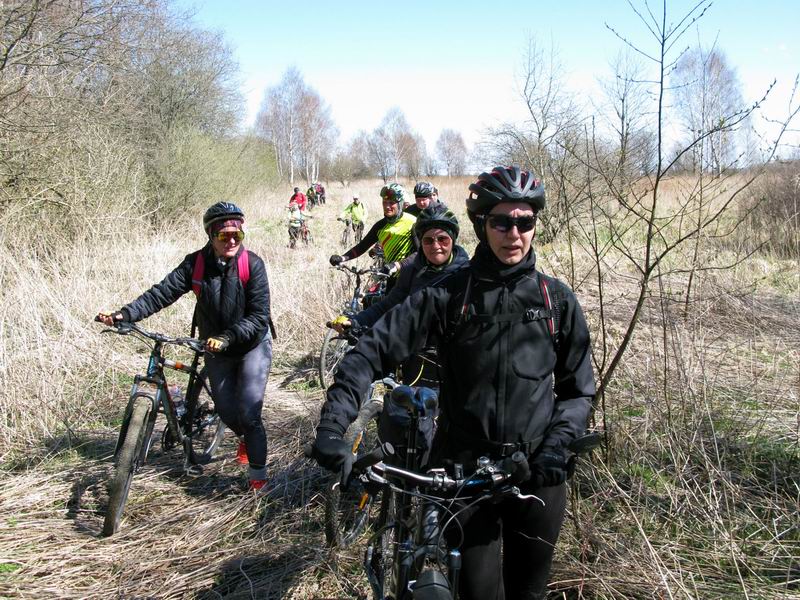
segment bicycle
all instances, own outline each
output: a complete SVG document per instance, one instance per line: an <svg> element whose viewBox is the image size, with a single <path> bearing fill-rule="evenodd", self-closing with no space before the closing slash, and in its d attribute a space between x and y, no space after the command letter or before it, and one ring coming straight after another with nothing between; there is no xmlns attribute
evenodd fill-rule
<svg viewBox="0 0 800 600"><path fill-rule="evenodd" d="M337 218L337 222L338 221L344 222L344 228L342 232L340 242L343 248L348 249L350 248L350 243L351 223L348 219Z"/></svg>
<svg viewBox="0 0 800 600"><path fill-rule="evenodd" d="M213 406L213 399L204 368L198 368L200 359L205 350L205 341L193 338L175 338L145 330L134 323L120 322L101 333L112 332L121 335L133 335L152 345L146 373L135 375L114 453L115 469L109 488L109 505L104 519L103 536L110 536L118 532L133 476L145 462L152 445L152 434L158 413L162 411L168 421L161 438L162 448L167 451L180 444L184 454L184 471L194 475L202 471L202 465L209 463L224 436L225 427ZM165 368L186 373L189 377L183 405L174 398L164 372ZM195 354L190 364L166 358L164 353L166 344L189 348Z"/></svg>
<svg viewBox="0 0 800 600"><path fill-rule="evenodd" d="M418 421L422 416L435 414L438 402L433 391L426 388L413 389L407 386L397 386L384 398L383 409L390 401L406 410L411 421L406 430L404 448L393 448L390 444L378 442L371 451L354 447L352 473L348 490L339 492L341 498L350 498L352 505L340 507L341 540L345 542L353 541L367 528L375 505L380 505L364 555L363 565L375 599L392 598L396 600L457 598L461 563L458 545L445 537L445 531L460 526L455 517L467 507L477 503L498 501L505 497L514 496L529 501L541 501L537 496L521 493L518 485L531 476L527 456L519 451L497 462L485 457L478 458L473 472L465 475L464 465L454 465L450 471L436 468L421 473ZM569 447L574 457L599 445L599 434L590 433L574 441ZM369 412L367 405L361 408L359 418ZM348 473L346 468L341 480L346 481ZM361 427L357 420L351 428Z"/></svg>
<svg viewBox="0 0 800 600"><path fill-rule="evenodd" d="M355 283L352 296L345 304L342 311L344 315L351 317L378 300L383 296L386 276L374 267L362 269L341 264L334 268L355 275ZM344 356L355 344L356 339L353 332L342 334L331 328L326 334L321 348L318 368L320 385L324 388L328 387L339 363ZM372 280L366 285L363 280L364 275L369 275ZM326 326L331 327L330 322Z"/></svg>

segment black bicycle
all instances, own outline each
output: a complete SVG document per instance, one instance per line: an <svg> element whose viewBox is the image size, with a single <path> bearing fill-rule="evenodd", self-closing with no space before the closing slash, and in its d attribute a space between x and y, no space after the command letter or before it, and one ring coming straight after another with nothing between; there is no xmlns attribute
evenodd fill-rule
<svg viewBox="0 0 800 600"><path fill-rule="evenodd" d="M374 267L362 269L341 264L334 268L353 275L355 279L352 296L345 304L342 309L342 314L351 317L383 297L385 288L385 280L387 276ZM355 345L356 338L352 332L340 333L331 328L331 324L327 323L329 329L324 338L320 353L318 368L320 385L325 389L331 384L334 373L345 354Z"/></svg>
<svg viewBox="0 0 800 600"><path fill-rule="evenodd" d="M527 501L542 502L537 496L522 494L518 486L531 475L526 455L519 451L500 462L481 457L469 469L455 464L450 470L432 469L423 472L419 420L437 413L436 394L430 389L398 386L384 399L383 410L389 401L407 412L409 420L405 428L405 442L398 447L381 440L371 450L364 444L354 447L353 464L343 469L342 481L350 480L346 490L340 492L339 528L341 542L352 542L366 531L370 532L364 555L363 565L375 599L457 599L461 562L458 545L445 537L445 530L459 527L457 514L476 503L497 501L512 495ZM599 434L589 434L570 444L570 450L576 455L599 445ZM368 404L363 406L359 418L370 413ZM351 467L355 477L347 476Z"/></svg>
<svg viewBox="0 0 800 600"><path fill-rule="evenodd" d="M114 454L115 468L109 487L109 502L104 522L103 536L111 536L119 529L133 476L145 462L152 443L154 425L159 411L165 415L167 422L161 438L162 448L166 451L180 444L184 453L184 470L190 474L199 474L203 465L209 463L224 436L224 425L216 412L204 368L198 368L206 342L192 338L177 338L147 331L133 323L117 322L114 327L102 331L135 336L147 342L151 347L146 373L135 375ZM165 368L187 373L189 377L184 402L179 401L171 391L165 375ZM167 344L191 349L193 357L189 364L166 358L163 353Z"/></svg>

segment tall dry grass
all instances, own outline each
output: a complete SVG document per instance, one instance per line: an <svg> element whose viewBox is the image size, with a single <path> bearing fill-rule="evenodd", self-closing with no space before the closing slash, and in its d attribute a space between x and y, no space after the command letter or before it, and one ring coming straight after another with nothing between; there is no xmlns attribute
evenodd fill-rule
<svg viewBox="0 0 800 600"><path fill-rule="evenodd" d="M91 319L99 309L118 307L158 280L186 254L204 242L197 213L154 230L146 219L98 217L65 238L56 224L25 222L2 228L3 259L0 263L0 357L2 473L0 504L8 526L0 534L0 595L73 597L144 596L167 597L362 597L368 589L359 565L359 550L330 554L321 547L320 471L300 457L300 445L309 439L322 394L314 384L314 361L328 320L349 291L343 275L328 267L327 256L337 252L341 224L334 221L353 189L361 193L373 221L381 212L377 193L383 183L375 179L345 189L331 184L328 204L313 211L314 247L289 250L284 221L288 187L239 199L249 218L247 245L267 261L278 337L266 416L271 438L270 469L275 475L273 492L261 501L241 494L241 474L226 460L195 481L181 476L178 456L157 454L134 484L130 516L118 539L98 540L110 449L130 375L145 366L142 345L116 336L102 336ZM704 272L685 312L686 275L678 270L654 282L635 338L595 420L608 424L606 449L582 464L572 487L568 520L558 547L551 588L565 598L791 598L800 596L799 449L800 284L797 260L754 254L725 270ZM539 249L539 263L548 273L573 278L600 352L598 298L588 254L558 239ZM621 336L636 290L636 274L624 270L620 257L608 256L602 269L613 274L605 325L610 345ZM443 198L462 216L462 242L471 251L476 241L462 209L468 180L436 180ZM194 302L188 297L146 322L152 329L185 334ZM704 238L699 259L704 265L725 264L741 253Z"/></svg>

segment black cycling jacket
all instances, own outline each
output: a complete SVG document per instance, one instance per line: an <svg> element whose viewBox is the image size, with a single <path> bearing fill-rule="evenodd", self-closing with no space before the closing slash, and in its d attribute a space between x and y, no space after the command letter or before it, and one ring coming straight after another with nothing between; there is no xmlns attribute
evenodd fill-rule
<svg viewBox="0 0 800 600"><path fill-rule="evenodd" d="M451 274L467 265L469 260L466 250L460 246L456 245L453 250L452 259L449 263L440 267L433 267L427 261L421 250L409 256L410 262L402 267L397 277L397 282L383 299L355 315L352 319L364 327L370 327L389 310L401 302L412 293L430 285L435 285Z"/></svg>
<svg viewBox="0 0 800 600"><path fill-rule="evenodd" d="M524 315L545 307L533 251L519 264L509 267L499 262L484 243L479 245L468 267L458 271L438 286L421 289L382 317L342 360L323 406L319 428L342 432L356 417L360 400L370 383L425 346L435 343L441 368L440 425L437 437L440 458L463 456L464 449L474 449L476 454L489 454L481 446L485 443L527 444L529 454L542 447L562 447L585 431L595 392L589 333L585 318L574 294L564 283L548 278L560 308L558 339L551 336L546 319L525 319ZM458 322L464 308L469 316Z"/></svg>
<svg viewBox="0 0 800 600"><path fill-rule="evenodd" d="M205 264L203 279L196 305L194 318L201 338L224 336L231 343L223 353L233 356L243 355L262 341L269 332L270 320L270 294L266 268L262 259L249 250L249 278L245 286L239 279L237 259L243 248L221 268L209 243L204 248L185 257L182 262L159 283L155 285L121 310L130 321L139 321L170 305L183 295L192 291L192 277L197 252L204 252Z"/></svg>

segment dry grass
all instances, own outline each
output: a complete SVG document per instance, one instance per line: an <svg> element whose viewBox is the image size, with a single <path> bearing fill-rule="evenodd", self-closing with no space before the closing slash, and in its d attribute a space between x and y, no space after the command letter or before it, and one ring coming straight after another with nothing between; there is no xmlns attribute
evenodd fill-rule
<svg viewBox="0 0 800 600"><path fill-rule="evenodd" d="M260 499L243 492L243 470L232 462L232 441L199 479L181 475L179 452L158 455L137 477L121 532L111 540L99 537L118 416L127 394L128 377L145 365L142 345L116 336L101 336L91 318L101 308L115 308L157 280L203 240L194 215L157 233L139 219L88 221L86 238L58 240L59 228L43 224L2 226L4 258L0 264L0 461L0 597L314 598L364 596L368 588L359 566L359 550L333 555L322 547L321 472L301 457L323 396L314 382L314 361L325 328L346 291L343 274L330 270L326 258L336 251L341 224L334 222L349 192L333 184L328 205L313 211L316 246L289 251L283 220L288 191L258 194L242 201L250 223L247 245L267 260L278 336L265 416L270 436L271 493ZM674 274L653 286L637 335L596 419L608 423L607 451L584 463L573 486L569 518L558 547L551 588L564 598L800 598L800 529L796 515L800 497L800 306L797 262L756 256L728 271L704 273L685 315L683 309L684 275ZM619 258L610 255L604 268L614 276L607 316L608 340L612 346L629 317L636 279ZM599 348L598 301L589 259L573 247L577 286ZM183 334L191 317L190 297L147 321L153 329ZM540 265L559 276L569 272L567 248L558 242L542 248ZM462 215L466 180L436 180L442 197ZM379 215L378 180L356 185L373 218ZM726 261L726 250L703 243L703 262ZM471 250L476 242L465 218L462 243Z"/></svg>

